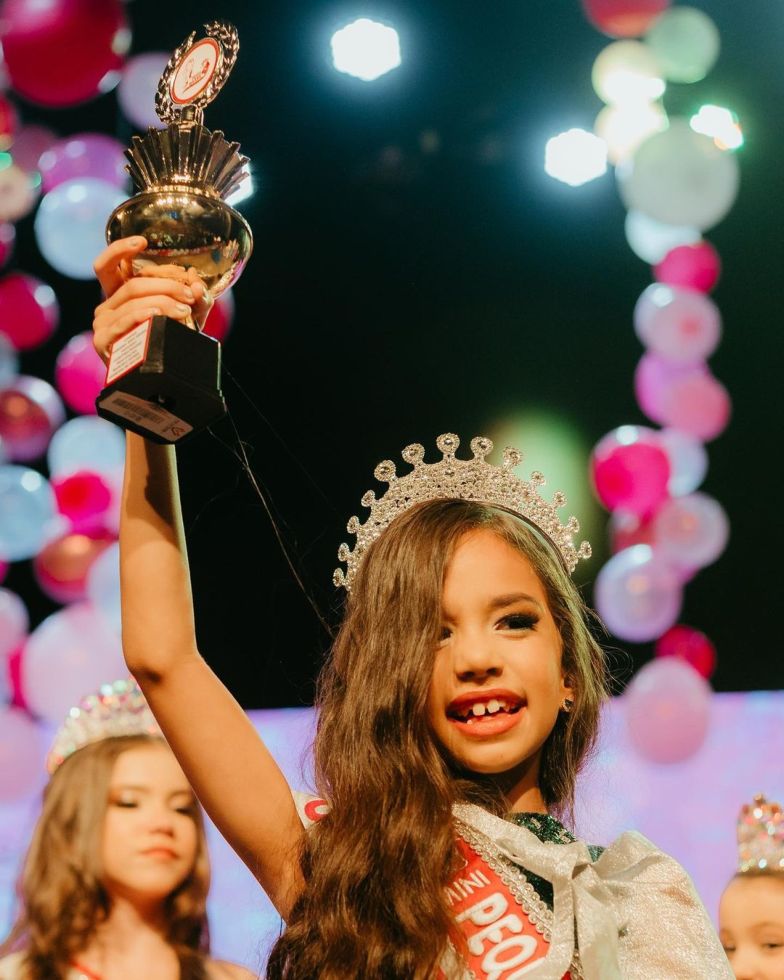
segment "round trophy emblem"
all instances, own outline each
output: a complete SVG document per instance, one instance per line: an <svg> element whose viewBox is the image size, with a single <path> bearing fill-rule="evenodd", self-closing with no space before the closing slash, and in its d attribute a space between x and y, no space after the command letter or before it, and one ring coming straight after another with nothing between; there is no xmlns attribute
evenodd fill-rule
<svg viewBox="0 0 784 980"><path fill-rule="evenodd" d="M215 74L222 56L220 45L212 38L208 37L199 41L188 50L173 73L169 85L170 98L176 105L187 105L192 103L207 87Z"/></svg>
<svg viewBox="0 0 784 980"><path fill-rule="evenodd" d="M187 107L193 107L199 112L214 99L225 83L236 61L239 45L236 28L227 22L215 21L204 26L205 35L197 40L195 31L175 50L160 80L156 97L156 111L162 122L174 122Z"/></svg>

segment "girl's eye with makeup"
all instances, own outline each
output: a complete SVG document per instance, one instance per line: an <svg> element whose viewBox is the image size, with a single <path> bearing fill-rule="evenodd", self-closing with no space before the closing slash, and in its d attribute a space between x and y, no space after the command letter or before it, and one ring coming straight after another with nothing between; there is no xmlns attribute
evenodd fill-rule
<svg viewBox="0 0 784 980"><path fill-rule="evenodd" d="M439 638L439 643L445 642L451 635L451 630L447 626L442 626L440 631Z"/></svg>
<svg viewBox="0 0 784 980"><path fill-rule="evenodd" d="M138 806L138 802L134 800L126 799L117 799L111 802L116 806L122 808L135 808Z"/></svg>
<svg viewBox="0 0 784 980"><path fill-rule="evenodd" d="M519 631L533 629L539 621L537 616L530 613L513 613L504 617L499 621L498 626L504 629L512 631Z"/></svg>

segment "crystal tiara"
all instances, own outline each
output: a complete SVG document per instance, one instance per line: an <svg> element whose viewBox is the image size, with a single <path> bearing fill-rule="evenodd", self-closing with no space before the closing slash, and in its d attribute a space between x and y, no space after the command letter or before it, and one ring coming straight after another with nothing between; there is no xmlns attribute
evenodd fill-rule
<svg viewBox="0 0 784 980"><path fill-rule="evenodd" d="M546 483L544 476L538 471L532 472L529 480L520 479L512 470L524 459L519 451L508 447L504 450L502 466L498 466L485 462L494 445L488 437L477 437L471 440L472 460L460 460L455 454L460 444L458 436L449 433L438 436L436 443L444 458L433 464L424 463L425 448L419 444L408 445L402 452L402 458L414 467L411 472L398 477L394 462L384 459L374 470L375 478L390 485L380 500L371 489L361 499L362 506L370 509L370 515L363 525L355 515L350 518L346 530L357 538L353 551L343 542L338 551L338 561L346 563L346 569L337 568L332 579L336 585L350 591L353 580L368 548L398 516L416 504L437 499L454 499L478 502L504 510L519 517L539 532L555 549L570 574L580 559L591 557L591 546L584 540L577 549L572 539L579 530L578 518L571 516L564 525L556 512L566 504L565 493L556 490L550 503L540 495L538 488Z"/></svg>
<svg viewBox="0 0 784 980"><path fill-rule="evenodd" d="M738 856L737 871L742 874L752 872L784 872L784 813L781 806L777 803L769 801L762 795L756 795L751 804L742 805L737 822L737 834Z"/></svg>

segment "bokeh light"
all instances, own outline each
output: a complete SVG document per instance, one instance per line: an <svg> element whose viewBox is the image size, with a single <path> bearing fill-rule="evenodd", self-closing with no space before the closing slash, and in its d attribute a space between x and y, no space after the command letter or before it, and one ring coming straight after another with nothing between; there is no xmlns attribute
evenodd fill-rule
<svg viewBox="0 0 784 980"><path fill-rule="evenodd" d="M604 174L607 170L607 147L604 141L595 135L579 128L573 128L548 140L545 149L545 170L548 175L572 186L579 186Z"/></svg>
<svg viewBox="0 0 784 980"><path fill-rule="evenodd" d="M334 67L340 72L348 74L365 81L372 81L402 64L398 32L393 28L367 18L360 18L336 32L331 38L331 47Z"/></svg>
<svg viewBox="0 0 784 980"><path fill-rule="evenodd" d="M690 127L696 132L711 137L719 148L723 150L734 150L740 148L744 142L743 134L736 114L726 108L711 104L707 104L702 106L698 112L689 119Z"/></svg>
<svg viewBox="0 0 784 980"><path fill-rule="evenodd" d="M651 49L639 41L626 40L614 42L603 49L595 60L592 70L592 84L598 96L606 103L621 105L652 102L662 96L666 87L657 59Z"/></svg>
<svg viewBox="0 0 784 980"><path fill-rule="evenodd" d="M640 102L639 103L605 106L597 116L594 127L594 133L606 142L609 162L616 164L631 157L641 143L650 136L665 129L668 124L667 114L659 102Z"/></svg>
<svg viewBox="0 0 784 980"><path fill-rule="evenodd" d="M696 8L684 6L674 6L656 19L646 34L645 42L655 55L665 78L679 83L694 83L704 78L716 62L720 49L720 37L717 27L708 15Z"/></svg>

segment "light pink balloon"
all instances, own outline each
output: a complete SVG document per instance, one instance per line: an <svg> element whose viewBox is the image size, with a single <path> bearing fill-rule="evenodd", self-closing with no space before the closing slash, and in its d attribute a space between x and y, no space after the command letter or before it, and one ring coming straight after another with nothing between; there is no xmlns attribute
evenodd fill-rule
<svg viewBox="0 0 784 980"><path fill-rule="evenodd" d="M83 332L71 338L57 357L55 368L55 383L68 407L81 414L96 414L95 400L102 389L106 378L106 369L94 348L92 338L92 332Z"/></svg>
<svg viewBox="0 0 784 980"><path fill-rule="evenodd" d="M659 282L678 287L698 290L706 293L711 291L718 281L721 271L721 261L717 251L708 241L704 240L693 244L681 245L674 248L654 267L654 275Z"/></svg>
<svg viewBox="0 0 784 980"><path fill-rule="evenodd" d="M647 352L640 360L635 371L634 380L635 395L640 408L647 417L660 424L665 425L667 417L665 406L670 391L676 383L686 379L707 375L707 368L704 364L688 365L680 365L666 359L655 353Z"/></svg>
<svg viewBox="0 0 784 980"><path fill-rule="evenodd" d="M643 344L651 351L680 364L694 364L705 360L713 353L720 340L721 332L721 319L718 308L707 296L700 292L673 287L659 283L653 283L646 288L637 301L634 312L634 322L636 333Z"/></svg>
<svg viewBox="0 0 784 980"><path fill-rule="evenodd" d="M680 762L694 755L703 744L709 728L712 696L710 685L692 666L676 657L658 657L643 666L632 679L624 695L627 726L631 742L642 756L652 761L665 764Z"/></svg>
<svg viewBox="0 0 784 980"><path fill-rule="evenodd" d="M663 423L668 426L685 431L701 441L706 442L718 437L728 425L731 413L731 402L726 388L714 377L708 373L695 373L684 374L676 379L668 386L663 399L662 409Z"/></svg>
<svg viewBox="0 0 784 980"><path fill-rule="evenodd" d="M706 476L708 468L708 455L703 444L695 437L675 428L664 428L659 433L659 438L670 460L671 474L669 484L670 496L679 496L692 492L700 486Z"/></svg>
<svg viewBox="0 0 784 980"><path fill-rule="evenodd" d="M26 124L21 127L16 136L11 150L11 154L15 164L23 170L29 172L37 172L41 154L57 141L58 137L54 131L44 126L36 124Z"/></svg>
<svg viewBox="0 0 784 980"><path fill-rule="evenodd" d="M130 58L124 66L118 89L118 101L125 116L138 127L144 129L150 126L158 128L162 125L155 111L155 97L159 81L170 57L170 52L146 52Z"/></svg>
<svg viewBox="0 0 784 980"><path fill-rule="evenodd" d="M654 534L655 548L673 564L691 570L707 566L717 560L726 547L729 536L729 523L726 513L718 502L707 494L697 492L668 500L660 509L654 519Z"/></svg>
<svg viewBox="0 0 784 980"><path fill-rule="evenodd" d="M127 674L119 637L114 633L101 614L89 603L83 602L65 608L49 616L31 634L24 647L21 663L21 685L25 700L34 714L55 724L60 724L72 706L86 693Z"/></svg>
<svg viewBox="0 0 784 980"><path fill-rule="evenodd" d="M76 178L91 177L99 179L120 188L126 188L130 179L126 170L125 146L113 137L100 133L87 132L61 138L42 153L39 160L43 194L63 183Z"/></svg>
<svg viewBox="0 0 784 980"><path fill-rule="evenodd" d="M632 642L648 642L657 638L673 625L677 619L682 605L682 588L677 576L669 564L648 545L639 544L614 554L600 570L595 583L594 600L597 611L607 627L618 638Z"/></svg>
<svg viewBox="0 0 784 980"><path fill-rule="evenodd" d="M29 618L26 606L23 601L16 593L4 588L0 588L0 670L3 669L2 662L5 657L20 644L25 637L29 626Z"/></svg>
<svg viewBox="0 0 784 980"><path fill-rule="evenodd" d="M42 732L26 712L14 707L0 707L0 804L30 797L41 789L46 779L45 760L45 749Z"/></svg>
<svg viewBox="0 0 784 980"><path fill-rule="evenodd" d="M619 508L643 516L652 513L667 496L667 487L670 475L669 460L654 431L643 426L622 426L609 433L599 441L591 456L591 474L595 490L600 501L609 511Z"/></svg>
<svg viewBox="0 0 784 980"><path fill-rule="evenodd" d="M26 462L36 459L44 453L54 433L65 420L65 411L61 400L54 388L42 379L23 375L19 375L8 387L0 391L0 434L6 454L10 460Z"/></svg>

